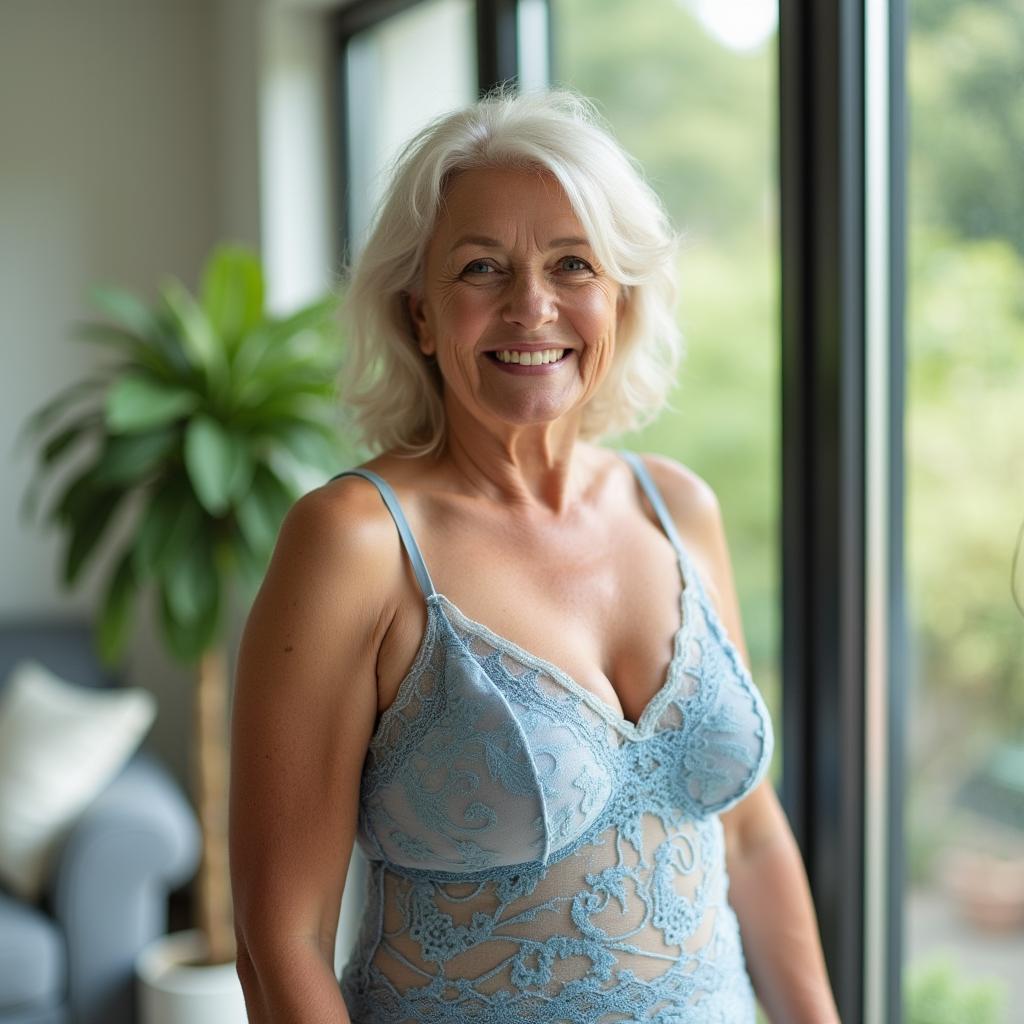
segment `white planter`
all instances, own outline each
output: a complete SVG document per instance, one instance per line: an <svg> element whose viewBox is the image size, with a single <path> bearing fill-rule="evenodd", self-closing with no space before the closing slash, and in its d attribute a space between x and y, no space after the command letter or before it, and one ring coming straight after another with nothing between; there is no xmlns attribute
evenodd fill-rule
<svg viewBox="0 0 1024 1024"><path fill-rule="evenodd" d="M205 937L199 931L184 931L161 937L145 948L137 957L136 966L139 1024L247 1024L243 994L234 963L210 966L196 966L194 962L205 954Z"/></svg>

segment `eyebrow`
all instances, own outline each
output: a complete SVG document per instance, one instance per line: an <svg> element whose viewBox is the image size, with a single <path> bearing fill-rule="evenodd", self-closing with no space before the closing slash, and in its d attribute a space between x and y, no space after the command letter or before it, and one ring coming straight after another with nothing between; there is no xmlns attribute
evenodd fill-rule
<svg viewBox="0 0 1024 1024"><path fill-rule="evenodd" d="M462 235L451 247L452 252L464 246L473 245L489 248L503 248L504 244L499 240L487 236L475 235ZM564 247L581 245L590 246L589 241L585 237L572 236L557 238L550 240L547 245L546 249L552 249Z"/></svg>

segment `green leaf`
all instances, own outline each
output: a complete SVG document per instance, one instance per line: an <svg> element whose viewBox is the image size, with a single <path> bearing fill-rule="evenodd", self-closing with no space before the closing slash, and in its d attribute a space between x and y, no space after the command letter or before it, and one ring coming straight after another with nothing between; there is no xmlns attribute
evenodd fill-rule
<svg viewBox="0 0 1024 1024"><path fill-rule="evenodd" d="M160 621L169 650L185 664L193 663L213 642L220 627L222 599L221 588L210 543L206 541L193 547L187 557L181 559L167 579L162 581L159 589Z"/></svg>
<svg viewBox="0 0 1024 1024"><path fill-rule="evenodd" d="M94 494L91 501L71 522L71 532L65 555L63 579L66 586L74 586L87 562L95 552L100 541L110 525L115 511L124 492L102 491Z"/></svg>
<svg viewBox="0 0 1024 1024"><path fill-rule="evenodd" d="M48 466L58 459L72 445L79 440L90 435L92 427L101 426L103 421L102 413L93 410L77 419L49 438L44 444L39 456L42 464Z"/></svg>
<svg viewBox="0 0 1024 1024"><path fill-rule="evenodd" d="M134 551L134 563L137 574L142 578L161 573L164 568L178 560L188 549L196 544L203 528L204 516L185 477L178 476L166 480L152 496L141 518Z"/></svg>
<svg viewBox="0 0 1024 1024"><path fill-rule="evenodd" d="M138 432L166 424L194 410L199 402L199 396L195 392L177 387L169 387L149 377L133 375L124 377L116 382L107 397L106 408L107 423L110 430L116 433Z"/></svg>
<svg viewBox="0 0 1024 1024"><path fill-rule="evenodd" d="M317 397L307 393L286 393L272 392L261 397L259 402L237 411L233 419L251 429L255 429L272 420L285 419L310 419L317 418L317 414L323 412L333 395L333 387L325 382L321 394Z"/></svg>
<svg viewBox="0 0 1024 1024"><path fill-rule="evenodd" d="M173 319L181 343L193 366L204 371L213 379L222 380L226 370L225 355L222 344L204 310L180 282L170 277L161 287L161 295Z"/></svg>
<svg viewBox="0 0 1024 1024"><path fill-rule="evenodd" d="M268 559L261 556L252 550L241 533L237 533L231 539L230 548L233 564L238 570L241 584L245 590L245 595L249 602L253 599L261 584L268 567Z"/></svg>
<svg viewBox="0 0 1024 1024"><path fill-rule="evenodd" d="M109 582L99 617L98 647L101 658L106 665L115 665L124 648L133 609L133 599L137 593L138 583L133 566L132 550L128 548L123 554Z"/></svg>
<svg viewBox="0 0 1024 1024"><path fill-rule="evenodd" d="M94 286L89 291L89 297L94 305L134 334L141 337L149 336L157 332L158 326L153 312L147 304L125 289L109 286Z"/></svg>
<svg viewBox="0 0 1024 1024"><path fill-rule="evenodd" d="M269 556L284 518L295 499L289 488L263 463L256 468L251 489L247 497L236 505L235 512L237 522L247 542L257 557Z"/></svg>
<svg viewBox="0 0 1024 1024"><path fill-rule="evenodd" d="M278 368L315 357L326 358L340 350L339 332L332 319L336 313L338 301L336 297L330 296L303 308L288 317L263 323L244 338L236 353L235 366L242 379L248 379L253 372L275 372ZM300 337L313 330L319 337Z"/></svg>
<svg viewBox="0 0 1024 1024"><path fill-rule="evenodd" d="M251 487L256 465L256 460L249 448L248 442L232 433L233 442L235 446L235 455L230 476L227 482L227 490L232 503L236 503L244 498Z"/></svg>
<svg viewBox="0 0 1024 1024"><path fill-rule="evenodd" d="M237 487L237 478L252 475L243 468L236 468L236 463L243 462L249 457L243 442L230 434L221 424L207 416L201 415L195 417L188 425L185 436L185 463L194 489L204 507L213 516L220 516L229 506L233 487Z"/></svg>
<svg viewBox="0 0 1024 1024"><path fill-rule="evenodd" d="M272 321L267 328L268 337L275 348L285 340L310 329L318 329L333 322L338 310L339 298L333 294L306 306L284 318Z"/></svg>
<svg viewBox="0 0 1024 1024"><path fill-rule="evenodd" d="M159 590L159 602L160 619L164 637L172 654L185 664L193 664L211 644L219 629L221 605L219 585L213 592L213 603L197 619L182 619L176 613L168 592L169 582L162 585Z"/></svg>
<svg viewBox="0 0 1024 1024"><path fill-rule="evenodd" d="M78 400L106 387L108 383L108 379L95 377L75 383L64 389L29 416L23 425L19 434L18 444L23 443L32 434L37 434L43 431Z"/></svg>
<svg viewBox="0 0 1024 1024"><path fill-rule="evenodd" d="M96 484L125 486L141 482L144 477L177 450L179 435L177 430L168 428L154 432L137 434L109 435L95 471Z"/></svg>
<svg viewBox="0 0 1024 1024"><path fill-rule="evenodd" d="M286 352L277 356L271 356L249 371L237 386L237 400L242 404L253 405L266 397L295 396L301 394L315 394L322 393L329 397L333 396L338 369L334 359L328 359L322 356L294 358Z"/></svg>
<svg viewBox="0 0 1024 1024"><path fill-rule="evenodd" d="M165 377L173 373L174 369L167 359L163 343L156 337L141 337L124 328L100 323L85 322L75 325L73 334L83 341L110 347L120 351L134 364L145 368L155 375Z"/></svg>
<svg viewBox="0 0 1024 1024"><path fill-rule="evenodd" d="M264 282L259 260L252 252L239 246L225 245L217 248L208 262L204 273L202 289L202 305L213 328L225 341L228 348L235 348L244 336L261 322L263 316L264 294Z"/></svg>
<svg viewBox="0 0 1024 1024"><path fill-rule="evenodd" d="M69 525L74 521L83 516L89 507L96 501L101 489L97 488L93 476L96 463L94 462L83 471L71 479L70 483L66 484L50 508L46 516L47 523Z"/></svg>
<svg viewBox="0 0 1024 1024"><path fill-rule="evenodd" d="M94 410L77 419L49 437L37 454L38 465L29 482L20 502L18 515L21 522L28 523L35 520L38 512L39 493L44 477L54 469L53 464L63 456L73 445L90 435L90 427L102 428L102 414ZM48 519L52 522L58 519L52 509Z"/></svg>
<svg viewBox="0 0 1024 1024"><path fill-rule="evenodd" d="M184 550L180 557L166 567L163 579L163 586L170 610L178 622L193 622L208 614L216 602L219 583L208 541L205 537Z"/></svg>

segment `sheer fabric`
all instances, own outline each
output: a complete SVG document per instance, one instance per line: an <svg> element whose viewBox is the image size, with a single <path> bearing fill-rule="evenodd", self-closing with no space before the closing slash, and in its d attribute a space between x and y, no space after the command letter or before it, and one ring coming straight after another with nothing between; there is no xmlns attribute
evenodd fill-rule
<svg viewBox="0 0 1024 1024"><path fill-rule="evenodd" d="M763 777L772 753L772 728L764 702L724 630L641 462L625 452L675 546L682 580L681 621L666 679L634 725L564 673L469 618L433 587L403 516L399 527L424 589L429 620L415 663L379 723L364 763L357 841L370 862L364 917L353 955L341 976L342 992L354 1024L443 1024L535 1022L701 1024L754 1022L755 1010L735 915L730 907L720 813L744 797ZM398 523L401 511L392 492L385 497Z"/></svg>

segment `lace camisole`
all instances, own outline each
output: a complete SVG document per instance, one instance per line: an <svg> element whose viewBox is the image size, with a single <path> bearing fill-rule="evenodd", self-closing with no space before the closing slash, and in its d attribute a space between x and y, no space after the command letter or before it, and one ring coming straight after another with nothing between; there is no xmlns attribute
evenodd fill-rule
<svg viewBox="0 0 1024 1024"><path fill-rule="evenodd" d="M755 1004L735 915L729 904L721 813L743 798L763 776L771 758L773 734L765 703L722 626L662 499L638 455L623 451L676 552L681 581L680 623L665 680L634 725L560 669L471 619L435 588L395 494L382 478L368 470L349 470L375 484L395 521L428 607L427 625L415 661L377 725L362 770L357 842L369 862L365 907L353 954L340 975L342 994L354 1024L533 1024L647 1022L666 1024L754 1024Z"/></svg>

